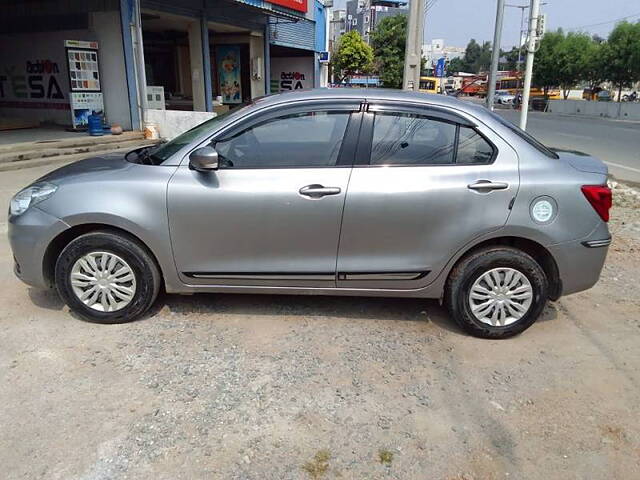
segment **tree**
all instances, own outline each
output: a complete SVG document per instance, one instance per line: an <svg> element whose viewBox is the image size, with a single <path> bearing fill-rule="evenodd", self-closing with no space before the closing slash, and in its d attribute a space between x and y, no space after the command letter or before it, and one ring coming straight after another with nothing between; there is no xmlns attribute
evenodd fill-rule
<svg viewBox="0 0 640 480"><path fill-rule="evenodd" d="M558 83L563 92L564 99L567 99L570 91L576 84L582 80L586 79L587 74L590 49L594 42L589 35L582 33L570 33L555 46L555 55L558 65Z"/></svg>
<svg viewBox="0 0 640 480"><path fill-rule="evenodd" d="M500 61L499 64L500 69L505 70L516 70L518 66L518 62L521 54L521 51L519 47L514 46L511 50L505 51L501 51L501 56L504 60Z"/></svg>
<svg viewBox="0 0 640 480"><path fill-rule="evenodd" d="M372 66L373 58L373 52L371 48L362 38L356 30L352 30L341 37L334 53L332 64L334 75L337 79L337 83L341 83L347 76L358 74L364 74L369 72Z"/></svg>
<svg viewBox="0 0 640 480"><path fill-rule="evenodd" d="M560 45L564 40L565 36L560 28L555 32L547 32L540 42L539 48L534 57L533 74L532 84L535 86L543 89L545 98L548 98L549 88L560 85L560 63L557 55L557 51Z"/></svg>
<svg viewBox="0 0 640 480"><path fill-rule="evenodd" d="M448 71L451 75L459 72L468 72L468 67L463 58L457 57L452 59L451 59L448 65Z"/></svg>
<svg viewBox="0 0 640 480"><path fill-rule="evenodd" d="M630 86L632 82L640 79L640 22L635 23L621 22L614 28L610 34L603 50L603 56L605 61L606 71L606 78L618 87L618 101L620 101L622 89L624 87Z"/></svg>
<svg viewBox="0 0 640 480"><path fill-rule="evenodd" d="M391 88L401 88L403 79L405 54L405 49L407 30L407 17L404 15L397 15L384 18L377 26L375 31L371 35L371 41L373 48L375 63L375 68L378 73L384 87Z"/></svg>
<svg viewBox="0 0 640 480"><path fill-rule="evenodd" d="M590 93L589 98L590 100L594 91L602 82L606 80L606 68L604 54L606 44L603 40L599 40L594 36L585 53L585 61L582 79L587 82Z"/></svg>

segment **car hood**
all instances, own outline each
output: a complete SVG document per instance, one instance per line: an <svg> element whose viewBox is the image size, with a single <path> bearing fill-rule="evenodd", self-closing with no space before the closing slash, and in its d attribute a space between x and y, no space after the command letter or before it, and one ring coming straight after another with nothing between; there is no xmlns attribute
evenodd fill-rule
<svg viewBox="0 0 640 480"><path fill-rule="evenodd" d="M577 151L554 148L551 149L559 156L560 160L566 162L575 169L579 171L607 175L608 173L608 167L600 160L585 153Z"/></svg>
<svg viewBox="0 0 640 480"><path fill-rule="evenodd" d="M125 158L126 152L118 152L114 153L109 153L75 162L52 171L36 181L48 181L54 183L63 183L69 179L80 180L89 178L93 179L100 176L115 172L122 172L135 167L135 164L128 162Z"/></svg>

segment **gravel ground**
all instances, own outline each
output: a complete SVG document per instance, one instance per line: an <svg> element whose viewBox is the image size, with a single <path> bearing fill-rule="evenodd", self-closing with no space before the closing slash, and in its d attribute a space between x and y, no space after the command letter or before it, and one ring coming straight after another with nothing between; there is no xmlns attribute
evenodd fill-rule
<svg viewBox="0 0 640 480"><path fill-rule="evenodd" d="M500 342L470 338L453 325L437 302L409 299L387 299L229 295L166 296L159 301L152 317L131 324L106 326L85 323L71 315L54 293L29 289L13 277L6 235L0 237L0 427L0 463L6 479L190 479L209 478L240 479L506 479L640 479L640 194L615 183L616 202L611 223L614 240L601 281L594 289L549 304L542 319L520 337ZM41 172L2 174L0 190L2 197Z"/></svg>

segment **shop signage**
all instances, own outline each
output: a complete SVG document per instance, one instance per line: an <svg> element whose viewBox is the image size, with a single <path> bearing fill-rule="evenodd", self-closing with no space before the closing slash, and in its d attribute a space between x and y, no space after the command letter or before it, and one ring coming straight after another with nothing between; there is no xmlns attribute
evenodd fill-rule
<svg viewBox="0 0 640 480"><path fill-rule="evenodd" d="M269 3L278 5L282 6L298 11L306 13L307 11L307 0L269 0Z"/></svg>
<svg viewBox="0 0 640 480"><path fill-rule="evenodd" d="M314 80L313 82L314 61L313 57L271 57L271 92L275 93L292 90L313 88Z"/></svg>
<svg viewBox="0 0 640 480"><path fill-rule="evenodd" d="M58 79L59 69L57 62L47 59L40 60L27 60L24 65L23 70L16 66L6 66L0 69L0 99L51 99L58 100L64 98Z"/></svg>

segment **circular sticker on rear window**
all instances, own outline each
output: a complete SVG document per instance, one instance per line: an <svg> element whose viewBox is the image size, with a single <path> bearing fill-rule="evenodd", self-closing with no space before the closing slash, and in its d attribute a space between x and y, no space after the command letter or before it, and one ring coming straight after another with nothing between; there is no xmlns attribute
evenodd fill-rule
<svg viewBox="0 0 640 480"><path fill-rule="evenodd" d="M550 197L545 196L543 197L539 197L534 200L531 205L530 212L532 219L537 223L545 224L551 222L555 218L557 211L557 203Z"/></svg>

